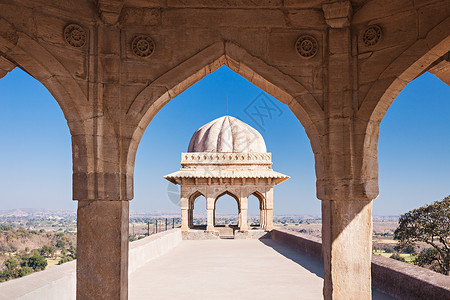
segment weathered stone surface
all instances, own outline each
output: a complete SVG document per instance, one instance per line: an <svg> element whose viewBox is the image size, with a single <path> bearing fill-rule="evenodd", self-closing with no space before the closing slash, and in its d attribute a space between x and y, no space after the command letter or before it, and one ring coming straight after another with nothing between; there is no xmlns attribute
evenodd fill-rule
<svg viewBox="0 0 450 300"><path fill-rule="evenodd" d="M15 66L13 63L6 59L0 56L0 79L5 76L8 72L12 71L15 67Z"/></svg>
<svg viewBox="0 0 450 300"><path fill-rule="evenodd" d="M448 84L448 64L441 59L450 51L450 7L447 0L372 0L368 1L272 0L257 1L169 0L106 0L90 1L22 0L0 3L0 78L17 65L41 82L52 93L66 117L72 137L73 159L73 198L79 200L129 200L133 198L133 171L137 147L146 127L159 110L174 97L205 76L225 65L287 105L303 125L310 140L315 159L318 198L327 201L368 201L378 196L378 171L377 152L379 125L389 106L405 85L425 71L431 71ZM138 35L153 40L151 56L138 56L132 43ZM316 42L311 44L316 54L306 59L296 46L299 36L310 35ZM345 267L331 260L329 272ZM268 208L261 214L264 223L273 211ZM69 24L78 29L67 36L64 32ZM361 283L364 295L359 294L363 299L368 297L367 284ZM88 288L82 292L91 293Z"/></svg>
<svg viewBox="0 0 450 300"><path fill-rule="evenodd" d="M324 299L346 299L350 294L353 299L371 299L371 266L372 244L372 201L328 201L322 201L322 249L325 272L324 295Z"/></svg>
<svg viewBox="0 0 450 300"><path fill-rule="evenodd" d="M78 203L77 220L77 299L127 299L128 293L128 250L129 206L128 201L91 201L81 201Z"/></svg>

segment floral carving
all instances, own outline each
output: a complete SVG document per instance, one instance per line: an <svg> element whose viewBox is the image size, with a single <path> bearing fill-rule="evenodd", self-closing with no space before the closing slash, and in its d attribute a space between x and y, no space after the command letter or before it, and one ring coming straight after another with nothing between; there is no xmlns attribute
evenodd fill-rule
<svg viewBox="0 0 450 300"><path fill-rule="evenodd" d="M70 24L65 27L64 32L64 38L65 40L70 46L78 48L83 47L86 43L87 38L86 35L86 31L80 26L76 24Z"/></svg>
<svg viewBox="0 0 450 300"><path fill-rule="evenodd" d="M372 25L366 29L362 37L363 41L366 46L372 46L378 43L382 36L382 31L380 26L376 25Z"/></svg>
<svg viewBox="0 0 450 300"><path fill-rule="evenodd" d="M135 55L141 57L147 57L151 55L154 52L155 46L153 39L148 36L144 35L139 35L134 38L131 45L132 50Z"/></svg>
<svg viewBox="0 0 450 300"><path fill-rule="evenodd" d="M308 59L314 57L318 52L318 43L316 39L313 36L309 35L301 35L297 40L295 44L295 47L298 54L302 57Z"/></svg>

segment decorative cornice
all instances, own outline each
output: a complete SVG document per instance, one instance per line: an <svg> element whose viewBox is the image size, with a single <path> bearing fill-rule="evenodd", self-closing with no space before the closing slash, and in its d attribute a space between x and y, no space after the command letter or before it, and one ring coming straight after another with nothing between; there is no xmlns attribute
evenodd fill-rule
<svg viewBox="0 0 450 300"><path fill-rule="evenodd" d="M194 152L190 153L181 153L181 165L200 165L207 164L220 165L227 164L234 165L238 164L265 165L272 165L271 157L271 153L220 153L198 152Z"/></svg>

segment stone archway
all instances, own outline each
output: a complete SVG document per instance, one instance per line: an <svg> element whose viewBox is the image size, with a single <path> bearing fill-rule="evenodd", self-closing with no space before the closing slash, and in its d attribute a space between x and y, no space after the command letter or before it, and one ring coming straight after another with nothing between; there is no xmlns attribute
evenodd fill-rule
<svg viewBox="0 0 450 300"><path fill-rule="evenodd" d="M264 195L260 191L256 190L255 191L248 195L247 198L247 199L251 199L251 196L254 196L258 201L260 213L259 222L259 226L260 228L264 228L265 224L264 224L266 209L266 203ZM250 202L250 200L247 201Z"/></svg>
<svg viewBox="0 0 450 300"><path fill-rule="evenodd" d="M199 191L195 191L189 196L189 200L188 219L188 227L190 228L194 228L194 216L195 202L199 197L203 197L205 200L205 210L206 208L206 197ZM206 223L205 226L206 228Z"/></svg>
<svg viewBox="0 0 450 300"><path fill-rule="evenodd" d="M216 221L217 201L218 203L219 199L225 196L228 196L232 198L236 201L238 216L237 220L236 229L240 228L241 224L240 225L241 217L241 205L239 197L232 192L227 190L225 190L215 197L214 203L213 216L213 224L216 230L218 227L222 227L217 224ZM225 227L228 225L224 223ZM223 202L226 199L222 199Z"/></svg>
<svg viewBox="0 0 450 300"><path fill-rule="evenodd" d="M128 222L128 200L133 199L133 174L136 150L145 128L164 104L204 76L224 64L290 107L306 130L315 156L318 198L322 200L323 220L323 249L325 265L324 298L329 299L350 295L354 298L369 299L371 291L370 283L371 201L378 196L377 146L379 121L392 100L401 88L434 59L426 54L432 49L437 58L449 48L436 49L449 35L448 0L394 2L356 1L269 2L261 4L246 2L232 3L183 3L179 1L165 1L148 8L139 1L127 1L111 5L111 1L54 2L28 1L0 3L0 55L16 65L21 66L47 87L59 102L69 123L73 144L73 166L74 199L79 200L79 240L77 288L78 298L127 298ZM66 25L76 21L86 34L86 45L80 48L67 45L62 34ZM130 44L140 33L157 36L155 53L150 57L136 51ZM294 45L299 36L306 34L317 35L311 40L317 55L311 59L302 55ZM381 39L364 42L364 37L376 28ZM102 252L98 244L112 250L107 253ZM195 13L200 11L203 17L197 19Z"/></svg>

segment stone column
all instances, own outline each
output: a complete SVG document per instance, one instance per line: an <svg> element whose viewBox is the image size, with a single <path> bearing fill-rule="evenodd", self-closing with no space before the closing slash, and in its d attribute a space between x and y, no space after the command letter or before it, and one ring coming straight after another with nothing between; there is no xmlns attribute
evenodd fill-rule
<svg viewBox="0 0 450 300"><path fill-rule="evenodd" d="M188 198L182 196L180 200L181 214L181 231L183 232L187 232L189 229L189 207Z"/></svg>
<svg viewBox="0 0 450 300"><path fill-rule="evenodd" d="M352 14L352 6L350 0L322 3L325 20L328 25L327 34L327 73L324 78L327 82L326 93L327 101L326 108L326 130L321 138L322 148L315 156L322 156L320 161L316 160L317 172L317 196L322 202L322 251L324 262L324 299L356 299L367 300L371 299L371 252L372 224L371 215L372 201L378 193L376 153L371 152L368 146L374 139L365 140L366 130L362 120L356 117L359 107L358 101L362 101L357 93L358 51L357 34L352 32L350 25Z"/></svg>
<svg viewBox="0 0 450 300"><path fill-rule="evenodd" d="M213 231L214 231L214 198L208 198L206 199L207 213L207 224L206 231L210 232Z"/></svg>
<svg viewBox="0 0 450 300"><path fill-rule="evenodd" d="M266 218L265 225L265 230L267 231L271 231L273 228L273 211L272 209L268 209L266 210L265 211L265 220Z"/></svg>
<svg viewBox="0 0 450 300"><path fill-rule="evenodd" d="M241 220L242 214L241 209L238 209L238 227L240 228L242 223Z"/></svg>
<svg viewBox="0 0 450 300"><path fill-rule="evenodd" d="M129 205L128 201L83 200L78 202L77 219L77 282L76 287L77 299L127 299L128 293L128 251L129 219Z"/></svg>
<svg viewBox="0 0 450 300"><path fill-rule="evenodd" d="M324 282L324 299L371 299L371 272L372 238L372 201L338 201L322 200L322 250L323 254L325 275Z"/></svg>
<svg viewBox="0 0 450 300"><path fill-rule="evenodd" d="M265 230L270 232L273 228L273 185L265 194L265 207L264 218Z"/></svg>
<svg viewBox="0 0 450 300"><path fill-rule="evenodd" d="M265 209L261 209L260 216L260 220L261 228L264 229L265 229Z"/></svg>
<svg viewBox="0 0 450 300"><path fill-rule="evenodd" d="M248 198L244 197L241 197L240 202L239 224L239 231L242 232L248 232L248 222L247 218L248 204Z"/></svg>

